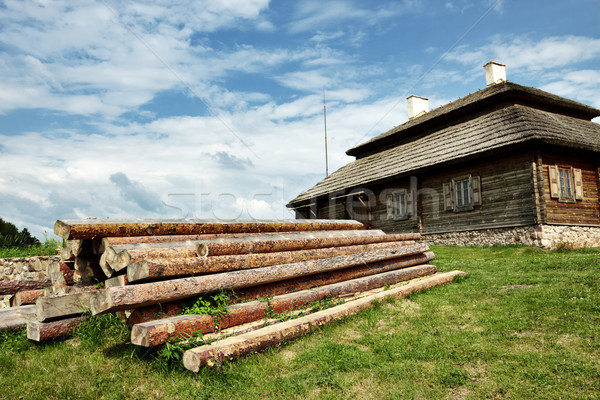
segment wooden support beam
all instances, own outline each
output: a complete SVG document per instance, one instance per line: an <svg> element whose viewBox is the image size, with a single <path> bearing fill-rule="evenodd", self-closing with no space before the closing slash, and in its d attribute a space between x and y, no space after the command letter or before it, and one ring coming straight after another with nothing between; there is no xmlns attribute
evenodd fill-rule
<svg viewBox="0 0 600 400"><path fill-rule="evenodd" d="M75 332L81 323L90 317L84 316L79 316L77 317L69 318L50 322L28 321L27 324L27 335L28 339L39 342L45 340L52 339L69 335Z"/></svg>
<svg viewBox="0 0 600 400"><path fill-rule="evenodd" d="M307 333L314 328L356 313L371 306L374 301L378 301L388 297L401 297L452 281L457 275L466 275L460 271L454 271L447 273L441 274L415 281L403 286L374 294L357 300L349 301L343 304L305 316L260 329L255 331L221 340L214 343L187 350L183 357L183 364L189 371L198 372L201 366L218 364L225 360L236 358L251 352L259 351L287 340L298 337Z"/></svg>
<svg viewBox="0 0 600 400"><path fill-rule="evenodd" d="M223 288L229 288L236 289L308 275L390 259L395 259L410 255L422 254L430 249L425 243L394 248L377 250L370 252L300 262L246 270L228 272L135 285L130 285L105 289L94 295L91 305L93 314L131 309L148 305L178 300L207 293Z"/></svg>
<svg viewBox="0 0 600 400"><path fill-rule="evenodd" d="M90 310L90 303L92 296L97 290L93 289L88 289L91 291L68 294L60 296L41 297L36 301L37 321L46 321L61 317L66 317L78 315Z"/></svg>
<svg viewBox="0 0 600 400"><path fill-rule="evenodd" d="M35 319L36 315L36 309L35 305L24 305L17 307L12 307L4 308L0 309L0 331L7 330L11 330L20 328L26 325L27 321Z"/></svg>
<svg viewBox="0 0 600 400"><path fill-rule="evenodd" d="M127 269L128 278L130 282L145 280L168 279L177 277L238 270L259 268L277 265L341 256L373 251L381 249L406 247L414 244L414 242L385 242L360 245L303 250L253 254L231 255L208 257L191 257L167 259L148 259L129 265Z"/></svg>
<svg viewBox="0 0 600 400"><path fill-rule="evenodd" d="M165 343L171 338L179 336L188 336L195 332L206 333L213 332L217 327L221 329L254 321L265 318L271 314L276 314L297 309L313 302L321 300L327 297L336 297L348 294L366 291L392 284L434 274L437 270L436 266L425 265L391 271L376 275L351 280L303 291L290 293L273 297L268 303L257 301L238 304L228 307L228 313L218 318L208 315L186 315L134 325L131 336L131 342L137 345L149 347Z"/></svg>
<svg viewBox="0 0 600 400"><path fill-rule="evenodd" d="M41 289L51 285L51 279L41 279L39 280L20 280L0 281L0 295L13 295L20 291L28 290Z"/></svg>
<svg viewBox="0 0 600 400"><path fill-rule="evenodd" d="M308 231L321 230L333 230L362 229L363 225L359 221L345 220L238 220L233 221L188 219L105 219L88 219L84 220L57 220L54 227L54 233L66 240L77 239L90 239L107 237L173 235L236 233L267 232Z"/></svg>

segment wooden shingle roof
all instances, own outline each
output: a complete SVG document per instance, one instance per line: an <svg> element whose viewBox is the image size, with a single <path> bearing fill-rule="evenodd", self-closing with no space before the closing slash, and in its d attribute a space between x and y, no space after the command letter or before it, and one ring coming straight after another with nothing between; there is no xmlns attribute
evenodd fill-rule
<svg viewBox="0 0 600 400"><path fill-rule="evenodd" d="M474 112L473 104L515 88L521 92L524 87L510 83L492 86L410 121L352 149L347 153L360 157L342 167L290 202L289 207L298 206L312 199L338 190L358 187L396 176L408 175L422 169L473 156L505 147L533 141L600 152L600 125L585 119L600 115L600 110L535 89L525 88L530 93L544 93L544 103L553 111L530 107L511 100L500 107L496 106L484 111ZM436 119L446 119L446 123L439 128L423 128ZM457 111L467 108L474 116L464 115L458 119ZM414 133L419 126L427 132L419 134ZM451 113L455 118L450 119L458 123L448 123ZM558 108L564 113L556 113Z"/></svg>

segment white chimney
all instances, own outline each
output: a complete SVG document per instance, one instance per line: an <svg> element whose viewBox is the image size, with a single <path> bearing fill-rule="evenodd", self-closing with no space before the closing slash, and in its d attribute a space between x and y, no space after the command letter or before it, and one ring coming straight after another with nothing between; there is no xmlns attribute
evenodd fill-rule
<svg viewBox="0 0 600 400"><path fill-rule="evenodd" d="M409 121L424 114L429 111L428 104L428 98L418 96L412 95L407 98L407 106Z"/></svg>
<svg viewBox="0 0 600 400"><path fill-rule="evenodd" d="M489 86L500 83L506 82L506 71L505 69L506 65L493 61L491 61L484 65L486 78L486 82L487 86Z"/></svg>

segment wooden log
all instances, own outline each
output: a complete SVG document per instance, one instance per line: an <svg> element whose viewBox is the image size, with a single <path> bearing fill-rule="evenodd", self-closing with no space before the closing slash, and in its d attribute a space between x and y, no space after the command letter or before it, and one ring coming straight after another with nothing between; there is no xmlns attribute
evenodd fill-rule
<svg viewBox="0 0 600 400"><path fill-rule="evenodd" d="M433 252L426 253L362 265L311 275L240 289L235 292L236 301L252 300L258 298L264 298L313 288L377 274L389 271L428 263L435 258ZM158 319L161 314L168 316L175 316L180 314L183 308L183 302L176 301L139 308L132 310L128 322L129 326Z"/></svg>
<svg viewBox="0 0 600 400"><path fill-rule="evenodd" d="M143 280L172 278L200 274L259 268L276 265L354 254L389 248L397 248L414 244L414 242L389 242L385 243L374 243L370 244L316 249L268 253L233 255L206 257L163 259L154 259L144 260L130 265L127 269L128 278L130 282Z"/></svg>
<svg viewBox="0 0 600 400"><path fill-rule="evenodd" d="M74 283L73 276L74 272L72 263L62 262L54 262L49 264L47 270L48 276L49 276L53 286L58 287L67 285L71 285Z"/></svg>
<svg viewBox="0 0 600 400"><path fill-rule="evenodd" d="M283 281L274 282L240 289L235 292L238 301L274 296L283 294L312 288L377 274L389 271L427 263L431 261L435 258L433 252L426 252L422 254L413 255L396 259L385 260L311 275L291 278Z"/></svg>
<svg viewBox="0 0 600 400"><path fill-rule="evenodd" d="M93 314L136 308L148 305L173 301L203 294L223 288L229 288L236 289L308 275L359 265L423 253L429 249L425 243L386 249L377 250L370 252L300 262L267 267L221 273L185 278L105 289L94 295L91 305Z"/></svg>
<svg viewBox="0 0 600 400"><path fill-rule="evenodd" d="M156 320L177 316L181 314L183 310L183 306L181 302L169 302L171 303L157 304L139 308L132 310L127 320L127 324L130 328L136 325Z"/></svg>
<svg viewBox="0 0 600 400"><path fill-rule="evenodd" d="M79 317L68 318L50 322L28 321L27 324L27 335L28 339L39 342L45 340L52 339L69 335L75 332L81 323L89 318L88 316L77 316Z"/></svg>
<svg viewBox="0 0 600 400"><path fill-rule="evenodd" d="M35 289L33 290L21 291L16 293L13 299L14 303L13 307L18 306L35 303L38 298L44 296L45 289Z"/></svg>
<svg viewBox="0 0 600 400"><path fill-rule="evenodd" d="M81 281L89 280L104 281L107 277L100 266L98 261L93 259L82 257L76 257L74 265L74 270L80 272L75 274L77 279Z"/></svg>
<svg viewBox="0 0 600 400"><path fill-rule="evenodd" d="M97 290L91 291L68 294L60 296L44 297L40 297L36 302L37 321L46 321L62 317L61 318L79 315L90 310L90 303L92 296Z"/></svg>
<svg viewBox="0 0 600 400"><path fill-rule="evenodd" d="M41 289L51 285L51 280L46 278L47 279L31 280L20 280L0 281L0 295L13 295L20 291L28 290Z"/></svg>
<svg viewBox="0 0 600 400"><path fill-rule="evenodd" d="M388 235L370 235L326 236L320 237L316 235L310 235L314 237L298 238L282 235L284 237L266 238L232 239L220 239L201 242L197 247L197 256L239 255L253 253L264 253L314 249L380 243L389 242L408 242L412 244L419 239L420 234L390 234ZM351 232L372 232L370 231L348 231Z"/></svg>
<svg viewBox="0 0 600 400"><path fill-rule="evenodd" d="M185 351L183 358L183 364L189 371L198 372L201 366L219 363L227 359L231 359L278 344L285 340L295 338L307 333L314 328L356 313L371 306L374 301L379 301L387 297L404 297L410 294L450 282L458 275L466 275L462 271L453 271L448 273L436 275L409 283L409 284L378 293L305 316L260 329L255 331L221 340L213 343Z"/></svg>
<svg viewBox="0 0 600 400"><path fill-rule="evenodd" d="M188 219L93 219L85 220L59 220L55 223L54 232L65 240L80 239L90 239L106 237L174 235L236 233L304 231L362 229L364 225L357 221L347 220L240 220L231 221Z"/></svg>
<svg viewBox="0 0 600 400"><path fill-rule="evenodd" d="M111 265L116 257L116 253L113 248L107 246L104 250L99 259L99 266L103 271L106 277L110 277L113 275L114 271L111 266Z"/></svg>
<svg viewBox="0 0 600 400"><path fill-rule="evenodd" d="M257 235L238 237L226 237L210 238L180 242L156 243L141 243L110 246L117 255L111 264L114 269L118 271L128 266L129 264L151 258L173 258L203 256L208 256L197 249L199 245L213 245L211 255L238 254L244 254L254 252L271 252L350 245L355 244L363 244L389 241L411 240L420 234L400 234L392 238L387 239L389 235L380 230L349 230L345 231L327 231L305 232L273 233L269 235ZM306 242L304 247L293 244L294 240ZM320 245L314 241L318 239L329 240ZM373 237L382 237L386 239L378 240ZM226 252L223 248L231 248L232 250ZM253 242L266 242L261 245ZM348 239L339 241L335 238ZM313 240L311 247L307 247L312 243L307 240ZM287 246L281 244L286 241Z"/></svg>
<svg viewBox="0 0 600 400"><path fill-rule="evenodd" d="M285 294L273 297L269 303L256 301L229 306L227 314L218 318L208 315L186 315L134 325L131 334L131 342L137 345L149 347L165 343L170 339L179 336L189 336L194 332L207 333L212 332L218 328L225 328L265 318L270 314L276 314L297 309L327 297L336 297L348 294L366 291L392 284L434 274L437 270L436 266L422 265L351 280L307 290Z"/></svg>
<svg viewBox="0 0 600 400"><path fill-rule="evenodd" d="M257 233L244 233L222 234L207 234L185 235L169 235L147 236L112 237L105 237L99 240L100 244L97 251L97 255L103 253L106 248L116 246L129 246L128 249L138 248L165 247L166 244L176 242L186 242L222 238L237 238L257 236L279 235L281 232L261 232Z"/></svg>
<svg viewBox="0 0 600 400"><path fill-rule="evenodd" d="M18 329L26 325L27 321L30 320L35 319L36 313L36 309L35 305L21 305L23 306L4 308L0 309L0 331Z"/></svg>

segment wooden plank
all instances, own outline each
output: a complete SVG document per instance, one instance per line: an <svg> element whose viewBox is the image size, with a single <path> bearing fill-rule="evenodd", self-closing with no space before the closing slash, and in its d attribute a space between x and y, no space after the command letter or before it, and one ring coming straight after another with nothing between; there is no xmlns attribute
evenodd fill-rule
<svg viewBox="0 0 600 400"><path fill-rule="evenodd" d="M35 319L36 313L36 309L35 305L21 305L23 306L4 308L0 309L0 331L7 330L11 330L20 328L26 325L27 321Z"/></svg>
<svg viewBox="0 0 600 400"><path fill-rule="evenodd" d="M59 296L43 297L39 298L36 303L37 319L39 321L46 321L61 317L66 317L78 315L90 310L90 303L92 296L97 290L95 289L88 289L91 291L63 295Z"/></svg>
<svg viewBox="0 0 600 400"><path fill-rule="evenodd" d="M131 342L140 346L149 347L165 343L171 338L179 336L189 336L194 332L206 333L213 332L217 327L221 329L262 319L270 315L295 310L313 302L321 300L327 297L336 297L348 294L366 291L392 284L434 274L437 270L436 266L422 265L351 280L307 290L285 294L273 297L268 303L256 301L230 306L226 314L217 318L209 315L186 315L134 325L131 334Z"/></svg>
<svg viewBox="0 0 600 400"><path fill-rule="evenodd" d="M255 331L221 340L213 343L188 350L184 353L183 364L189 371L198 372L201 366L218 364L227 359L232 359L252 352L259 351L287 340L298 337L307 333L314 328L356 313L371 306L374 301L379 301L387 297L404 297L410 294L451 282L457 276L466 274L460 271L453 271L448 273L436 275L412 282L406 285L359 299L347 302L343 304L305 316L260 329Z"/></svg>
<svg viewBox="0 0 600 400"><path fill-rule="evenodd" d="M308 275L364 264L412 255L421 254L429 250L427 244L416 244L409 246L377 250L370 252L300 262L246 270L228 272L135 285L130 285L105 289L94 295L91 305L93 314L136 308L148 305L172 301L203 294L223 288L229 288L236 289Z"/></svg>
<svg viewBox="0 0 600 400"><path fill-rule="evenodd" d="M234 255L206 257L159 259L148 259L128 266L127 273L129 282L153 279L167 279L185 276L265 267L274 265L291 263L360 253L389 248L395 248L412 245L413 241L376 243L371 244L317 249L267 253Z"/></svg>
<svg viewBox="0 0 600 400"><path fill-rule="evenodd" d="M68 318L50 322L30 321L27 322L27 335L28 339L39 342L45 340L52 339L69 335L75 332L81 323L89 318L88 316L77 316L79 317Z"/></svg>
<svg viewBox="0 0 600 400"><path fill-rule="evenodd" d="M59 220L55 223L54 232L65 240L78 239L90 239L106 237L141 236L166 235L175 235L235 233L304 231L362 229L363 225L357 221L345 220L237 220L233 221L190 219L88 219L84 220Z"/></svg>

